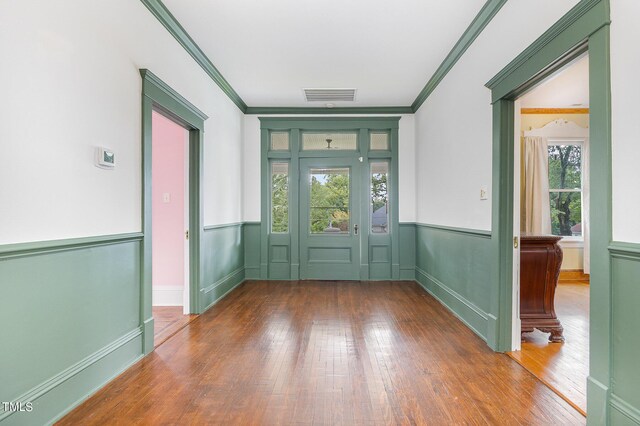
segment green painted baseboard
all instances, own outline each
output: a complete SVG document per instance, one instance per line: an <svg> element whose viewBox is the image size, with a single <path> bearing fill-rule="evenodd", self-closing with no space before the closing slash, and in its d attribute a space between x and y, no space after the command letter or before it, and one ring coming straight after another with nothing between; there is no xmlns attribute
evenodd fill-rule
<svg viewBox="0 0 640 426"><path fill-rule="evenodd" d="M45 424L60 418L142 357L140 352L142 331L138 327L88 357L73 365L26 393L12 400L12 402L33 403L33 411L29 412L4 413L0 414L0 423L8 425L24 425Z"/></svg>
<svg viewBox="0 0 640 426"><path fill-rule="evenodd" d="M416 228L416 264L415 271L416 281L460 319L485 341L490 344L495 333L489 328L494 327L496 315L491 310L490 292L495 284L492 278L491 267L491 232L487 231L440 226L417 223Z"/></svg>
<svg viewBox="0 0 640 426"><path fill-rule="evenodd" d="M416 267L415 276L418 283L431 295L441 303L483 340L486 341L488 320L487 313L480 309L471 302L452 290L446 285L435 278L428 273Z"/></svg>
<svg viewBox="0 0 640 426"><path fill-rule="evenodd" d="M631 426L640 425L640 410L615 395L611 395L610 402L610 424L615 425L627 425Z"/></svg>
<svg viewBox="0 0 640 426"><path fill-rule="evenodd" d="M232 223L227 225L207 226L202 238L203 268L199 290L200 294L199 298L200 308L199 312L204 312L232 289L243 281L245 277L244 271L245 263L245 248L243 223Z"/></svg>
<svg viewBox="0 0 640 426"><path fill-rule="evenodd" d="M244 268L239 268L206 288L201 290L201 295L200 300L203 302L204 306L203 312L207 310L223 298L245 280L245 273Z"/></svg>

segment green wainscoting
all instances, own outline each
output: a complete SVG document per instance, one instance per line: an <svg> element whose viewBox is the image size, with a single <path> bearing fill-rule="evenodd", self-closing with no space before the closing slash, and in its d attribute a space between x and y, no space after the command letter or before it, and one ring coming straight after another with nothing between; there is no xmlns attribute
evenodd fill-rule
<svg viewBox="0 0 640 426"><path fill-rule="evenodd" d="M611 327L612 332L610 352L611 366L610 423L614 425L640 425L640 369L639 365L640 347L640 315L638 315L638 305L640 301L640 244L614 242L609 247L611 262Z"/></svg>
<svg viewBox="0 0 640 426"><path fill-rule="evenodd" d="M245 279L265 279L260 277L261 251L261 222L245 222L243 227ZM416 240L416 223L404 222L406 223L399 223L399 267L401 280L415 280Z"/></svg>
<svg viewBox="0 0 640 426"><path fill-rule="evenodd" d="M245 222L243 227L244 247L245 271L245 279L260 279L260 273L261 239L261 222Z"/></svg>
<svg viewBox="0 0 640 426"><path fill-rule="evenodd" d="M416 224L407 222L399 222L399 244L400 280L415 280L416 278L415 272L416 260Z"/></svg>
<svg viewBox="0 0 640 426"><path fill-rule="evenodd" d="M491 336L490 328L495 320L495 316L488 313L491 305L491 290L496 284L492 278L491 270L492 256L490 231L484 231L437 226L424 224L416 224L416 281L427 291L447 307L486 342Z"/></svg>
<svg viewBox="0 0 640 426"><path fill-rule="evenodd" d="M0 247L0 321L2 325L2 337L0 347L0 401L32 402L34 407L31 413L6 413L0 404L0 425L30 425L45 424L57 418L132 364L142 356L142 333L140 325L141 233L102 237L85 238L39 243L14 244Z"/></svg>
<svg viewBox="0 0 640 426"><path fill-rule="evenodd" d="M201 304L200 313L205 311L237 286L245 280L244 258L243 223L237 223L229 224L205 227L202 240L203 266L203 271L199 289L200 295L199 300Z"/></svg>

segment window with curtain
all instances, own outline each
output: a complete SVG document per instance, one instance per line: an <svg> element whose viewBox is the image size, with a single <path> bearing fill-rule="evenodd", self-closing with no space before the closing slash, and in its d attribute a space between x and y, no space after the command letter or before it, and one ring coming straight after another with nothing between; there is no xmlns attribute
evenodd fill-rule
<svg viewBox="0 0 640 426"><path fill-rule="evenodd" d="M582 239L583 235L582 225L583 220L583 146L582 142L568 143L554 143L551 139L548 144L548 162L549 192L551 220L551 230L554 235Z"/></svg>

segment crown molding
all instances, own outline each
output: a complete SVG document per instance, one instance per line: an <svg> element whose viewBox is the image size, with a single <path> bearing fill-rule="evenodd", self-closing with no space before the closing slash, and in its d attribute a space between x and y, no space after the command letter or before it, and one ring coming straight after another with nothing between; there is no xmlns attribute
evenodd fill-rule
<svg viewBox="0 0 640 426"><path fill-rule="evenodd" d="M381 107L338 107L334 108L318 107L248 107L245 113L250 114L272 115L273 114L332 114L412 114L413 112L410 106L391 106L387 107L383 106Z"/></svg>
<svg viewBox="0 0 640 426"><path fill-rule="evenodd" d="M202 50L162 2L161 0L140 0L158 20L173 36L221 89L237 106L243 113L247 110L247 105L229 83L222 75Z"/></svg>
<svg viewBox="0 0 640 426"><path fill-rule="evenodd" d="M484 5L449 53L411 105L412 111L415 113L462 56L479 35L508 0L488 0Z"/></svg>

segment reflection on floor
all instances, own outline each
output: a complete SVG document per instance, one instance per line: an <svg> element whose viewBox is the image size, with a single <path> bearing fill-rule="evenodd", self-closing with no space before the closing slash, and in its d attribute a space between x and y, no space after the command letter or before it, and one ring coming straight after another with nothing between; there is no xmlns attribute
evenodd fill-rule
<svg viewBox="0 0 640 426"><path fill-rule="evenodd" d="M197 315L183 315L183 306L153 306L152 311L154 319L154 346L157 347L178 331L188 324Z"/></svg>
<svg viewBox="0 0 640 426"><path fill-rule="evenodd" d="M536 330L532 333L524 333L521 352L512 352L508 354L537 377L555 390L585 415L586 409L586 381L588 374L589 336L589 287L588 282L560 281L556 292L555 301L556 313L564 328L565 343L548 343L548 334Z"/></svg>
<svg viewBox="0 0 640 426"><path fill-rule="evenodd" d="M249 281L239 286L214 306L171 337L166 342L76 408L61 421L60 425L146 424L163 425L330 425L487 425L581 425L586 420L566 402L508 357L494 352L467 327L415 282Z"/></svg>

